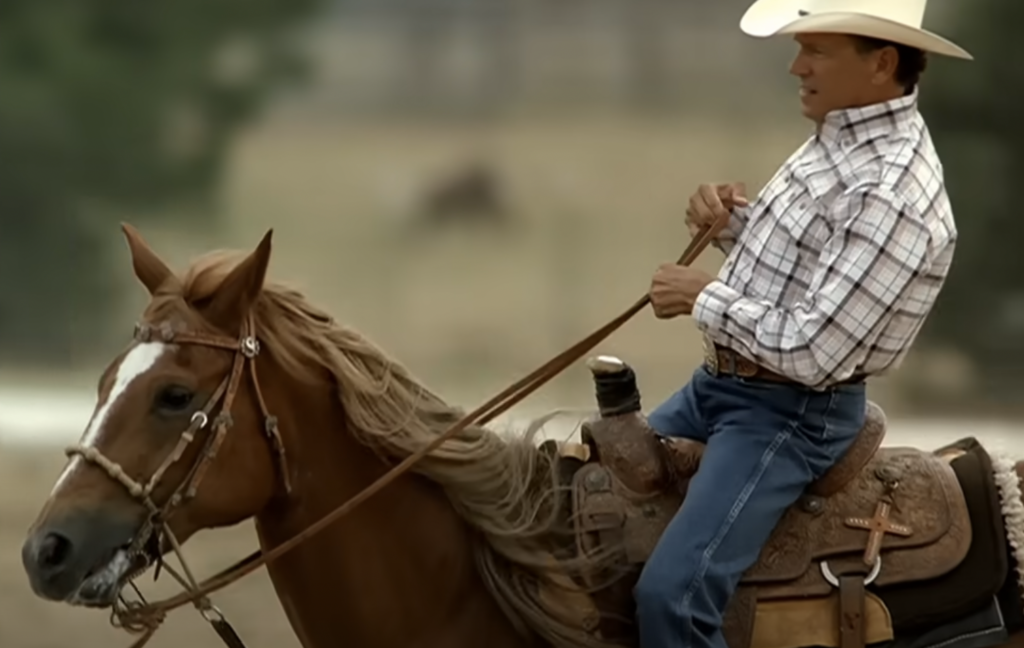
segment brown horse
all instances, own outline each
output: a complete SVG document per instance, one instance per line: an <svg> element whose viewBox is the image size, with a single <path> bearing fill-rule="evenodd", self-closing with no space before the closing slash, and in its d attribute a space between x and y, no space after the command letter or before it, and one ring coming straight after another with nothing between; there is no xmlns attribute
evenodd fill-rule
<svg viewBox="0 0 1024 648"><path fill-rule="evenodd" d="M110 364L99 380L97 409L26 539L22 556L33 592L50 600L91 607L114 607L125 584L201 529L229 526L255 516L260 545L265 552L281 545L374 483L392 466L437 440L461 415L360 334L339 325L293 290L264 281L270 257L270 234L243 260L224 254L207 255L178 278L132 228L125 228L135 274L151 295L132 344ZM615 442L595 426L587 430L588 447L577 459L536 445L534 431L509 439L481 427L466 427L349 515L267 566L275 589L299 640L307 648L355 644L364 648L633 647L635 637L614 631L630 623L629 587L664 519L680 503L688 474L700 457L684 451L685 460L645 452L651 438L636 410L602 403L603 422L619 426ZM967 565L985 521L1008 519L1011 532L1022 533L1024 513L1013 464L997 464L1003 501L988 518L978 517L958 485L950 491L949 457L917 451L901 459L910 494L949 493L924 520L926 540L883 539L880 554L904 570L875 576L888 591L920 582L935 587L934 578ZM758 588L740 587L750 615L731 611L731 647L766 646L764 626L754 631L754 612L768 619L821 612L779 597L763 577ZM875 446L842 483L818 502L826 512L865 494L885 457ZM975 599L1010 590L1015 603L999 609L1018 609L1014 556L1001 532L995 553L1004 558ZM915 557L936 546L945 553L928 553L931 580L920 579ZM868 624L867 637L893 638L891 624ZM796 598L826 602L835 596L807 597L822 584L813 580ZM594 512L602 492L611 504L612 522ZM963 446L956 454L977 457L981 446ZM783 524L782 533L804 528L800 520ZM956 619L977 619L976 610L964 610Z"/></svg>

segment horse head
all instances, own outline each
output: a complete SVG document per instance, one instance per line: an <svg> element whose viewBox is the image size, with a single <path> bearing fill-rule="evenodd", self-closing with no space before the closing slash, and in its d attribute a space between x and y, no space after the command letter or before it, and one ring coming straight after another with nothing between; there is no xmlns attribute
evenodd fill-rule
<svg viewBox="0 0 1024 648"><path fill-rule="evenodd" d="M68 449L69 460L23 544L22 557L33 591L43 598L79 605L105 607L115 603L123 584L201 529L230 525L253 516L287 485L274 419L266 412L253 364L260 350L252 329L251 312L262 287L271 252L271 232L267 233L254 252L203 291L201 286L184 296L181 281L130 225L123 226L135 275L152 298L136 328L133 342L110 362L97 383L97 405L79 444Z"/></svg>

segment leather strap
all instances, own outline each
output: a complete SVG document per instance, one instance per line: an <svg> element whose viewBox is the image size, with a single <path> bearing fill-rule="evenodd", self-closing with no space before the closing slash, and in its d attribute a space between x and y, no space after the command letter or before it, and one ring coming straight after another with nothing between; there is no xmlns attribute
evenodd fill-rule
<svg viewBox="0 0 1024 648"><path fill-rule="evenodd" d="M865 648L864 610L866 593L864 583L864 575L859 573L853 573L839 577L840 584L839 591L840 598L839 615L840 648Z"/></svg>
<svg viewBox="0 0 1024 648"><path fill-rule="evenodd" d="M212 627L228 648L247 648L237 633L227 620L223 618L221 618L210 621Z"/></svg>

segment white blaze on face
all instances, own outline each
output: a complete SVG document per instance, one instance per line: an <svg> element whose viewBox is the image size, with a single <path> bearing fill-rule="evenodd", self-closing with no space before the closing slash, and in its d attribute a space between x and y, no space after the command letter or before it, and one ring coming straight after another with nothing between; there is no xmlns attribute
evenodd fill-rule
<svg viewBox="0 0 1024 648"><path fill-rule="evenodd" d="M147 342L138 344L125 355L117 369L115 380L106 398L97 408L80 442L84 447L94 447L100 439L110 413L133 382L152 368L156 362L170 347L162 342ZM59 489L68 478L78 471L83 462L82 457L75 455L58 478L51 494Z"/></svg>

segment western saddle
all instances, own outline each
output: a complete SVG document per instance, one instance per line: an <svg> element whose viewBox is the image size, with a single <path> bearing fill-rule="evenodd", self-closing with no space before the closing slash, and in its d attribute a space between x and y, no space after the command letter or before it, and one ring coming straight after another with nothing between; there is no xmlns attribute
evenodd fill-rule
<svg viewBox="0 0 1024 648"><path fill-rule="evenodd" d="M730 648L795 648L809 643L837 648L856 648L893 638L891 620L880 598L869 590L934 578L949 572L965 558L973 538L965 497L946 457L913 448L881 447L886 428L885 414L869 401L866 422L853 446L838 463L807 489L805 495L788 510L760 554L758 561L746 572L725 616L724 631ZM699 467L703 445L693 441L659 439L645 423L633 371L617 358L599 357L590 361L601 416L582 425L582 448L561 451L582 460L571 484L577 553L589 555L614 549L622 566L636 575L685 497L687 483ZM822 624L821 613L830 611L833 622Z"/></svg>

